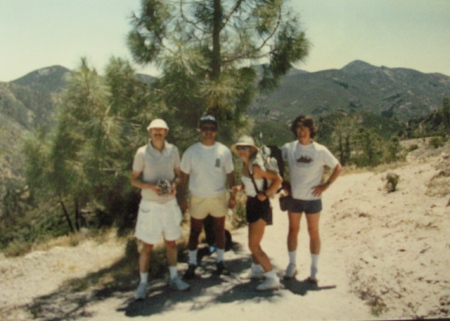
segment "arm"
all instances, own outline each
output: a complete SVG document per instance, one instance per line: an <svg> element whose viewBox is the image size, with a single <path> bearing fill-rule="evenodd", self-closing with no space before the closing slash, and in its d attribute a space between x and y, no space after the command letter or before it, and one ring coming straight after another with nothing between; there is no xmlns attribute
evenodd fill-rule
<svg viewBox="0 0 450 321"><path fill-rule="evenodd" d="M338 163L334 168L332 173L329 178L326 182L320 185L318 185L312 188L313 190L312 194L315 196L321 196L322 193L337 179L340 174L342 170L342 166Z"/></svg>
<svg viewBox="0 0 450 321"><path fill-rule="evenodd" d="M142 178L142 172L136 171L132 171L131 178L131 185L140 189L151 189L157 193L159 196L160 191L158 187L154 184L150 184L143 181Z"/></svg>

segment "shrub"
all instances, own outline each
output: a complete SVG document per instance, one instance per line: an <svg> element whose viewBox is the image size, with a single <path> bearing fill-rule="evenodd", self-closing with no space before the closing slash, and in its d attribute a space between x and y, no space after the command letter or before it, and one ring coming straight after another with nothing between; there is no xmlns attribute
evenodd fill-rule
<svg viewBox="0 0 450 321"><path fill-rule="evenodd" d="M388 193L395 192L400 178L399 175L398 175L394 173L388 173L386 176L386 183L385 187Z"/></svg>
<svg viewBox="0 0 450 321"><path fill-rule="evenodd" d="M430 138L429 145L430 146L436 149L444 145L444 140L440 137L435 137L431 139Z"/></svg>

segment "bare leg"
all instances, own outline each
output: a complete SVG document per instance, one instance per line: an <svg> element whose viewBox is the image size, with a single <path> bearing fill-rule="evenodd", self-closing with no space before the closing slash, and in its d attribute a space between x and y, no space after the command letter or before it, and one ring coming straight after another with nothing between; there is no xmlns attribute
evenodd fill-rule
<svg viewBox="0 0 450 321"><path fill-rule="evenodd" d="M321 242L319 232L319 226L320 212L313 214L307 214L306 217L308 229L308 231L310 239L310 253L313 254L320 254L321 244Z"/></svg>
<svg viewBox="0 0 450 321"><path fill-rule="evenodd" d="M151 244L143 243L143 247L142 247L139 259L139 266L140 272L144 273L149 271L150 265L151 256L151 252L153 248L153 245Z"/></svg>
<svg viewBox="0 0 450 321"><path fill-rule="evenodd" d="M188 248L191 251L197 250L199 240L199 236L202 230L203 226L203 220L201 220L195 219L191 217L190 223L190 232Z"/></svg>
<svg viewBox="0 0 450 321"><path fill-rule="evenodd" d="M289 228L287 240L287 244L288 250L289 252L296 251L297 249L297 240L300 229L300 222L302 215L301 213L288 212L289 224Z"/></svg>
<svg viewBox="0 0 450 321"><path fill-rule="evenodd" d="M260 244L263 237L266 224L265 220L259 219L258 221L249 224L249 234L248 241L250 250L254 259L258 263L261 265L265 272L269 272L272 271L272 266L270 260L267 255L262 249Z"/></svg>
<svg viewBox="0 0 450 321"><path fill-rule="evenodd" d="M214 224L215 242L218 249L225 249L225 217L221 217L219 218L213 217Z"/></svg>
<svg viewBox="0 0 450 321"><path fill-rule="evenodd" d="M168 240L165 241L166 247L166 252L168 264L168 266L177 266L177 250L176 241L166 241Z"/></svg>

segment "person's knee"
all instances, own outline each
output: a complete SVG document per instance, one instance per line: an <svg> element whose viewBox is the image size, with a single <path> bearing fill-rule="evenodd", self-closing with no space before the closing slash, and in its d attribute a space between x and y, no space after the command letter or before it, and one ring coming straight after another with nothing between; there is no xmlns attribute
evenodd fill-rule
<svg viewBox="0 0 450 321"><path fill-rule="evenodd" d="M260 253L261 249L260 244L255 242L249 242L249 244L248 245L251 253L256 256Z"/></svg>
<svg viewBox="0 0 450 321"><path fill-rule="evenodd" d="M171 249L175 249L177 248L176 241L165 241L166 245L167 248Z"/></svg>
<svg viewBox="0 0 450 321"><path fill-rule="evenodd" d="M149 255L147 254L150 254L153 248L153 245L147 244L143 244L141 251L141 253Z"/></svg>
<svg viewBox="0 0 450 321"><path fill-rule="evenodd" d="M318 237L319 235L319 230L318 226L308 226L308 232L311 237Z"/></svg>
<svg viewBox="0 0 450 321"><path fill-rule="evenodd" d="M299 233L300 227L298 226L289 226L289 234L293 235L297 235Z"/></svg>
<svg viewBox="0 0 450 321"><path fill-rule="evenodd" d="M200 234L202 230L202 226L200 225L199 227L196 223L196 225L191 225L190 232L191 235L195 235L199 236L199 234Z"/></svg>

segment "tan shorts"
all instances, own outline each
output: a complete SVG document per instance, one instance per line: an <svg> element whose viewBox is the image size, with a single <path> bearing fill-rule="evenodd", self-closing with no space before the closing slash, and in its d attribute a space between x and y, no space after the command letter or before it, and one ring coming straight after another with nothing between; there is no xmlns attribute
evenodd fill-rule
<svg viewBox="0 0 450 321"><path fill-rule="evenodd" d="M217 218L224 217L228 212L228 198L226 192L217 196L211 197L202 197L191 195L189 202L189 213L191 217L195 219L202 220L206 218L208 214L212 216Z"/></svg>
<svg viewBox="0 0 450 321"><path fill-rule="evenodd" d="M141 200L139 208L138 216L135 231L135 237L148 244L156 244L161 242L163 238L168 241L174 241L181 237L181 227L182 213L175 199L164 204L160 204L150 201Z"/></svg>

